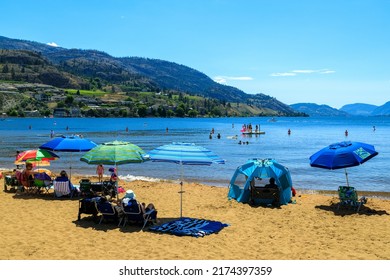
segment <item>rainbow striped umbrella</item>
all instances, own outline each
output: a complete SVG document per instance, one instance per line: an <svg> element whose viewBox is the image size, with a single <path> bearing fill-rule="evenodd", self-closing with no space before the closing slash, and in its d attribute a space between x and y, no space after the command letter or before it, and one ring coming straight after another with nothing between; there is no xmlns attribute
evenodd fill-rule
<svg viewBox="0 0 390 280"><path fill-rule="evenodd" d="M48 161L55 160L59 158L59 156L54 153L54 152L42 149L36 149L34 150L30 150L24 151L20 153L19 154L16 159L16 162L37 161Z"/></svg>

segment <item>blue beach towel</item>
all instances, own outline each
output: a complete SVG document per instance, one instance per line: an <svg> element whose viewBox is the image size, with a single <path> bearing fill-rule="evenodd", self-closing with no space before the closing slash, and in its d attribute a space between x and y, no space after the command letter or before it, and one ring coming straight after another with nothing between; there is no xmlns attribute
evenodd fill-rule
<svg viewBox="0 0 390 280"><path fill-rule="evenodd" d="M209 234L216 233L223 229L223 228L228 226L228 224L225 224L218 221L213 221L201 219L197 219L184 217L183 218L149 228L152 231L163 233L168 233L180 236L185 236L202 237Z"/></svg>

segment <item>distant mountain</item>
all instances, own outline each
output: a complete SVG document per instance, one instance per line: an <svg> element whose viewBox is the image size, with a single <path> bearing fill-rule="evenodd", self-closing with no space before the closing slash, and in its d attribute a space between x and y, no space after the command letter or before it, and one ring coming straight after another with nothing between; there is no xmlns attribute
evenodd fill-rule
<svg viewBox="0 0 390 280"><path fill-rule="evenodd" d="M71 88L82 88L87 87L88 82L77 76L62 70L52 64L46 59L37 53L32 51L12 50L0 50L0 67L1 65L0 78L1 81L22 81L30 83L37 83L51 85L56 87Z"/></svg>
<svg viewBox="0 0 390 280"><path fill-rule="evenodd" d="M135 57L125 57L119 58L113 57L106 53L94 50L67 49L59 47L53 47L46 44L30 41L12 39L0 36L0 49L17 50L25 50L37 52L55 66L59 67L58 70L98 84L109 85L113 84L119 86L124 92L130 92L135 90L142 91L150 91L171 90L220 100L224 102L230 102L243 103L247 105L260 108L264 114L286 116L302 115L293 110L291 107L269 96L260 93L255 95L248 94L236 88L220 84L215 82L208 76L196 70L186 66L171 62L155 59Z"/></svg>
<svg viewBox="0 0 390 280"><path fill-rule="evenodd" d="M346 116L349 114L348 113L338 110L327 105L320 105L313 103L296 103L296 104L289 105L296 111L308 114L310 116Z"/></svg>
<svg viewBox="0 0 390 280"><path fill-rule="evenodd" d="M372 116L376 116L383 115L390 116L390 101L388 102L383 105L376 108L371 114Z"/></svg>
<svg viewBox="0 0 390 280"><path fill-rule="evenodd" d="M371 116L374 111L374 110L378 108L378 106L368 104L360 103L357 103L353 104L347 104L340 108L340 110L345 112L351 115L364 116Z"/></svg>

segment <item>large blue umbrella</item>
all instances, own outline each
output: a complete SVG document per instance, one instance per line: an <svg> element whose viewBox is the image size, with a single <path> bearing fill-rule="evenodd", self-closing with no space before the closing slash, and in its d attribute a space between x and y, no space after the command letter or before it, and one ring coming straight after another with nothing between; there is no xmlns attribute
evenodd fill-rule
<svg viewBox="0 0 390 280"><path fill-rule="evenodd" d="M212 164L212 163L223 164L226 162L214 153L206 148L190 143L174 142L174 143L161 146L149 152L148 155L151 160L155 162L167 162L179 164L181 167L181 179L180 186L181 184L180 197L180 217L182 217L182 205L183 183L183 165L204 165L208 166Z"/></svg>
<svg viewBox="0 0 390 280"><path fill-rule="evenodd" d="M332 144L322 149L314 154L310 158L310 166L315 167L322 168L331 170L344 168L347 182L347 186L349 186L348 177L347 173L346 168L360 165L361 164L378 155L378 153L375 149L373 145L368 144L359 142L344 141Z"/></svg>
<svg viewBox="0 0 390 280"><path fill-rule="evenodd" d="M83 138L77 135L72 135L70 136L63 136L55 138L44 144L39 147L39 148L51 151L64 152L71 152L71 159L72 157L72 153L75 152L84 152L88 151L97 146L97 144L92 141L85 138ZM72 168L70 163L70 165L70 179L71 177L71 170Z"/></svg>
<svg viewBox="0 0 390 280"><path fill-rule="evenodd" d="M55 138L44 144L39 147L39 148L48 150L52 151L69 152L85 152L90 150L96 146L98 145L92 141L85 138L83 138L77 135L73 135L71 136L63 136Z"/></svg>

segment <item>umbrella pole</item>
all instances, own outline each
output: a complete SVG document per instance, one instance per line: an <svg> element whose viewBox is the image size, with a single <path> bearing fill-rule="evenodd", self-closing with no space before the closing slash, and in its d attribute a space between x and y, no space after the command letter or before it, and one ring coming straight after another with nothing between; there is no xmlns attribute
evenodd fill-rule
<svg viewBox="0 0 390 280"><path fill-rule="evenodd" d="M182 205L183 189L183 169L182 162L180 162L181 176L181 180L180 184L181 188L179 194L180 192L180 218L182 218Z"/></svg>
<svg viewBox="0 0 390 280"><path fill-rule="evenodd" d="M72 158L72 153L71 151L70 156L69 168L69 172L70 176L69 174L69 179L71 182L72 172L72 168L71 164Z"/></svg>
<svg viewBox="0 0 390 280"><path fill-rule="evenodd" d="M345 167L345 171L347 186L349 187L348 175L347 170Z"/></svg>
<svg viewBox="0 0 390 280"><path fill-rule="evenodd" d="M115 163L115 171L117 178L117 179L115 183L115 189L117 201L119 201L118 185L119 176L118 173L117 166Z"/></svg>

